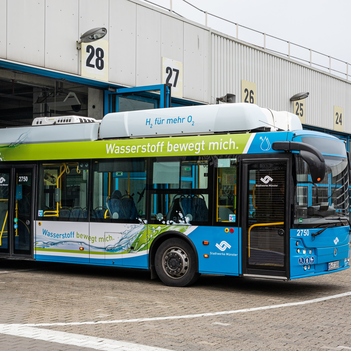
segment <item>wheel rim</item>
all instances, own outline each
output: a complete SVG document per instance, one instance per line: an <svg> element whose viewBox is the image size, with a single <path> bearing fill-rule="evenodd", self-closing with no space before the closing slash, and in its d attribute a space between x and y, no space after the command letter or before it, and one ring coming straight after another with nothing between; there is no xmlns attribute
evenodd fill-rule
<svg viewBox="0 0 351 351"><path fill-rule="evenodd" d="M163 255L162 260L162 265L163 269L168 276L174 279L178 279L182 277L186 274L189 269L190 262L187 253L182 249L178 247L172 247L167 249Z"/></svg>

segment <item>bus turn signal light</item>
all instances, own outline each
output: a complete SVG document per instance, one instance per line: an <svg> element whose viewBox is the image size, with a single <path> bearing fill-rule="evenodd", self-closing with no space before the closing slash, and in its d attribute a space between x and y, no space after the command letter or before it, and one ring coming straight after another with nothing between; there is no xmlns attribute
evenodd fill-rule
<svg viewBox="0 0 351 351"><path fill-rule="evenodd" d="M80 252L81 251L84 251L84 247L79 247Z"/></svg>
<svg viewBox="0 0 351 351"><path fill-rule="evenodd" d="M207 254L202 255L205 257L203 258L209 258L209 255Z"/></svg>
<svg viewBox="0 0 351 351"><path fill-rule="evenodd" d="M209 245L209 241L203 241L203 245Z"/></svg>

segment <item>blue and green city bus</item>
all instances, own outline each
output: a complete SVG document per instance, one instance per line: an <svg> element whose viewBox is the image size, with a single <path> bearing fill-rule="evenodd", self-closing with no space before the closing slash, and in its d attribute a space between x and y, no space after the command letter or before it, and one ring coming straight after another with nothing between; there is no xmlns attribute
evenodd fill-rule
<svg viewBox="0 0 351 351"><path fill-rule="evenodd" d="M100 122L91 118L73 116L36 118L31 126L0 129L0 258L21 258L45 261L149 269L153 278L157 276L166 284L172 286L192 285L201 273L288 280L340 271L349 268L349 165L345 143L327 134L303 130L298 117L290 113L273 111L249 104L220 104L211 105L125 112L107 114Z"/></svg>

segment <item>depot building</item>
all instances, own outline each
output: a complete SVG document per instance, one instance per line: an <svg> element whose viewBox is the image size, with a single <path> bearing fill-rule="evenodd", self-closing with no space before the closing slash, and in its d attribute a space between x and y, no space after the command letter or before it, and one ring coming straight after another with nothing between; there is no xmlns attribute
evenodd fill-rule
<svg viewBox="0 0 351 351"><path fill-rule="evenodd" d="M230 36L180 16L170 10L137 0L61 0L13 0L0 2L0 127L31 125L34 117L73 116L101 119L106 113L136 110L207 104L244 102L251 103L274 110L285 110L297 114L305 128L324 131L344 139L349 150L351 130L351 77L348 63L343 63L345 71L326 69L288 54L276 53L263 46L252 45L236 35Z"/></svg>

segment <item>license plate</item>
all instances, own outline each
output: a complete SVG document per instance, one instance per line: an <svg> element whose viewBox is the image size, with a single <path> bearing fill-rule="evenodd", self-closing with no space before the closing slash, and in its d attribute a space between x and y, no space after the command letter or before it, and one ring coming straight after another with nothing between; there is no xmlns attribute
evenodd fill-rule
<svg viewBox="0 0 351 351"><path fill-rule="evenodd" d="M333 262L329 262L328 265L328 270L333 270L339 268L339 261L335 261Z"/></svg>

